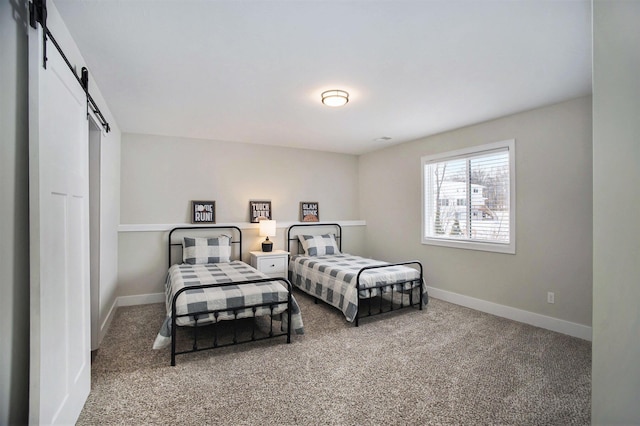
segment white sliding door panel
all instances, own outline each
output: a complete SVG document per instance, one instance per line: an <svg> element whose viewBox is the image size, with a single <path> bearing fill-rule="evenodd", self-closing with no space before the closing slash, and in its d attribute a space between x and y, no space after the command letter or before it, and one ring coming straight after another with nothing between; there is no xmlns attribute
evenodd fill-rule
<svg viewBox="0 0 640 426"><path fill-rule="evenodd" d="M29 30L30 221L31 273L30 424L75 424L90 390L90 330L89 269L88 131L85 94L64 61L50 41L47 46L47 69L42 68L42 28Z"/></svg>

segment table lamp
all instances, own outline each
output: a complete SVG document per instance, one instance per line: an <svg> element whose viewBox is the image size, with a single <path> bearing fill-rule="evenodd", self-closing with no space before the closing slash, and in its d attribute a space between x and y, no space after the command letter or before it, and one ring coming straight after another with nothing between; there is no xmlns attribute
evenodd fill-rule
<svg viewBox="0 0 640 426"><path fill-rule="evenodd" d="M276 220L261 220L259 223L259 236L266 237L266 240L262 244L262 252L271 252L273 247L273 243L268 238L276 235Z"/></svg>

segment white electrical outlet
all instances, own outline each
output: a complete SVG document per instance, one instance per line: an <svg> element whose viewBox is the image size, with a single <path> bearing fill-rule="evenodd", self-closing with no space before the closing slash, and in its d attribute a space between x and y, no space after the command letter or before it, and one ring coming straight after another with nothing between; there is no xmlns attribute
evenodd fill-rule
<svg viewBox="0 0 640 426"><path fill-rule="evenodd" d="M547 302L551 304L554 304L555 302L555 294L552 292L548 292L547 295Z"/></svg>

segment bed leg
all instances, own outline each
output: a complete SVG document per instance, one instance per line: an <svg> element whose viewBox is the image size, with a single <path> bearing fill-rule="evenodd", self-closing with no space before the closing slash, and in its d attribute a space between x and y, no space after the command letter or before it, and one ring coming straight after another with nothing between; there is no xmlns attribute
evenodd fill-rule
<svg viewBox="0 0 640 426"><path fill-rule="evenodd" d="M254 341L255 341L256 318L257 307L253 307L252 310L253 318L252 325L252 329L251 340Z"/></svg>
<svg viewBox="0 0 640 426"><path fill-rule="evenodd" d="M234 316L234 318L232 322L233 330L233 343L236 344L237 344L238 340L237 339L237 326L238 314L238 310L236 309L233 310Z"/></svg>
<svg viewBox="0 0 640 426"><path fill-rule="evenodd" d="M194 334L193 335L193 345L192 347L193 351L197 351L198 328L198 317L196 314L194 317L194 321L195 323L193 329Z"/></svg>
<svg viewBox="0 0 640 426"><path fill-rule="evenodd" d="M292 320L292 290L291 286L289 286L288 291L287 312L287 343L290 344L291 342Z"/></svg>
<svg viewBox="0 0 640 426"><path fill-rule="evenodd" d="M174 296L172 303L172 308L171 323L170 321L171 327L171 366L175 366L176 364L176 315L175 300Z"/></svg>
<svg viewBox="0 0 640 426"><path fill-rule="evenodd" d="M412 306L413 306L413 294L414 290L412 289L410 289L409 294L409 305ZM422 286L418 287L421 294L421 287Z"/></svg>
<svg viewBox="0 0 640 426"><path fill-rule="evenodd" d="M291 342L291 328L292 330L291 323L291 318L290 309L288 315L287 335L287 344L290 344Z"/></svg>
<svg viewBox="0 0 640 426"><path fill-rule="evenodd" d="M272 337L274 333L273 330L273 318L274 312L273 314L274 309L274 305L273 304L269 306L270 310L269 319L270 317L270 325L269 334L268 332L269 337Z"/></svg>

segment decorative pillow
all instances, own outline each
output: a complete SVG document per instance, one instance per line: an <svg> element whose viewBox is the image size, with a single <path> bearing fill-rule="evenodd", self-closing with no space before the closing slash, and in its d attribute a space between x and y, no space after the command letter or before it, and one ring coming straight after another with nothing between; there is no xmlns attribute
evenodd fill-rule
<svg viewBox="0 0 640 426"><path fill-rule="evenodd" d="M340 254L340 252L334 234L327 234L323 235L297 235L307 256L312 256L335 255Z"/></svg>
<svg viewBox="0 0 640 426"><path fill-rule="evenodd" d="M231 237L223 235L213 238L199 238L183 237L183 262L189 264L230 263L231 249Z"/></svg>

